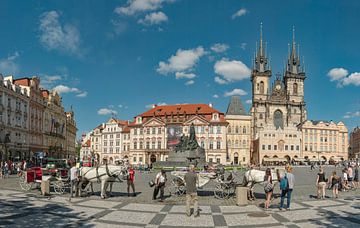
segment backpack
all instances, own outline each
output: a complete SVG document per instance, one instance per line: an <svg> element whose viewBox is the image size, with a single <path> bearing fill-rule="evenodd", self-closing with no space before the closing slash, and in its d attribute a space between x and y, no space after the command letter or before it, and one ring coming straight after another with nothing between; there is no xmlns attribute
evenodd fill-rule
<svg viewBox="0 0 360 228"><path fill-rule="evenodd" d="M285 190L288 189L288 181L286 173L282 179L281 177L280 184L280 188L281 190Z"/></svg>

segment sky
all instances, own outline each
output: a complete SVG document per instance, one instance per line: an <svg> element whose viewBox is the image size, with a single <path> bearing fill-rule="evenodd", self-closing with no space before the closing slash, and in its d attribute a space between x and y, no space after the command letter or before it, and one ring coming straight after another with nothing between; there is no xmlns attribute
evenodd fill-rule
<svg viewBox="0 0 360 228"><path fill-rule="evenodd" d="M266 43L274 80L277 73L282 74L288 53L288 45L292 39L292 30L294 25L296 42L300 45L300 55L304 64L307 78L305 82L305 99L309 120L343 121L350 130L360 124L360 36L359 21L360 1L279 0L275 1L263 0L118 0L98 1L94 0L36 1L1 0L0 5L0 72L4 75L12 75L16 78L35 76L40 76L42 87L57 91L63 98L65 110L74 109L79 135L106 121L113 115L120 119L129 120L150 108L152 104L210 103L221 112L225 112L231 95L240 95L246 109L251 110L251 88L250 75L253 57L259 37L260 23L263 23L263 38Z"/></svg>

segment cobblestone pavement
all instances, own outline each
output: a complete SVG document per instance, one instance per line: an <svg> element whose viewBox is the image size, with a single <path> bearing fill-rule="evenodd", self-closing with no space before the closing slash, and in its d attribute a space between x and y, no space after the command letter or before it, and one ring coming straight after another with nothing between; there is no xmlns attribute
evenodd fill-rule
<svg viewBox="0 0 360 228"><path fill-rule="evenodd" d="M333 200L329 198L322 200L314 200L315 194L315 183L317 171L310 171L309 167L295 168L294 172L296 181L293 197L293 203L290 211L279 211L277 207L279 203L279 188L275 188L275 198L270 209L266 211L263 210L264 195L262 186L258 185L255 189L257 200L246 206L235 206L235 198L224 200L215 199L211 190L214 183L210 183L203 189L199 191L199 202L201 206L201 214L200 218L186 217L184 213L185 197L170 196L167 192L163 203L151 200L152 190L148 185L148 181L154 178L155 173L136 173L136 187L137 197L127 197L126 188L126 183L115 183L113 197L104 200L100 199L98 189L99 185L95 184L95 195L79 198L73 198L71 203L67 200L68 194L60 195L52 194L49 198L41 196L38 189L33 189L27 192L21 191L19 185L17 176L12 176L7 179L0 179L0 227L28 227L32 226L43 227L57 226L84 227L189 227L239 227L243 226L252 227L256 226L301 227L358 227L360 223L360 203L359 190L340 193L340 199ZM333 171L334 167L326 167L325 170L328 175ZM238 175L238 181L242 181L241 171ZM327 191L327 195L331 195L331 191Z"/></svg>
<svg viewBox="0 0 360 228"><path fill-rule="evenodd" d="M290 211L279 211L275 205L266 211L257 205L239 206L221 206L213 205L209 206L201 205L201 215L197 218L184 216L184 205L162 204L151 204L124 202L110 199L104 200L89 198L73 198L70 203L65 196L43 197L35 193L25 193L19 191L0 189L0 227L100 227L308 227L360 227L360 197L348 197L334 200L328 199L324 200L294 201Z"/></svg>

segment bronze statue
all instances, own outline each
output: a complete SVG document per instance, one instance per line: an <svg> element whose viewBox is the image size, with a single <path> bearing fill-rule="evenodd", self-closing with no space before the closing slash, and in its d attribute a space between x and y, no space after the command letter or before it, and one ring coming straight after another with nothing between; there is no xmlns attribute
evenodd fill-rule
<svg viewBox="0 0 360 228"><path fill-rule="evenodd" d="M199 146L196 139L194 124L192 123L190 127L190 135L189 137L184 135L181 136L180 141L175 147L175 152L181 152L189 150L196 150Z"/></svg>

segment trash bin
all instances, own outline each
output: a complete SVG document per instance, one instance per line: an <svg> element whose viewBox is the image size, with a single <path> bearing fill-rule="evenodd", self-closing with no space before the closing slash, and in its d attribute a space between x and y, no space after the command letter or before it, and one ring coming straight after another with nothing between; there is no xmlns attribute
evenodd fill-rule
<svg viewBox="0 0 360 228"><path fill-rule="evenodd" d="M52 176L44 176L42 177L41 186L41 194L45 196L50 194L50 177Z"/></svg>
<svg viewBox="0 0 360 228"><path fill-rule="evenodd" d="M236 189L236 203L238 206L243 205L247 205L248 203L247 194L248 188L246 187L241 186L237 186Z"/></svg>

